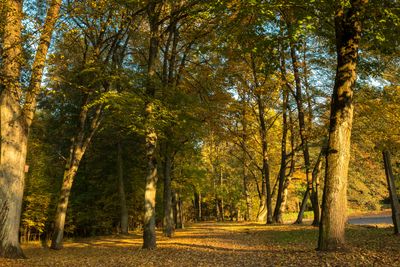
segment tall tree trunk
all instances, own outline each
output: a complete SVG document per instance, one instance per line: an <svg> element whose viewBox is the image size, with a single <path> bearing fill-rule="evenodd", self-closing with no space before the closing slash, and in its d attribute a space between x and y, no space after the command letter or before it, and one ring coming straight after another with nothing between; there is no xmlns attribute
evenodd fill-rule
<svg viewBox="0 0 400 267"><path fill-rule="evenodd" d="M283 192L282 201L280 209L280 215L284 213L286 209L286 205L288 196L288 190L293 174L295 170L295 153L296 155L295 146L294 125L291 111L289 109L289 116L290 136L291 154L290 159L290 163L289 172L286 176Z"/></svg>
<svg viewBox="0 0 400 267"><path fill-rule="evenodd" d="M325 144L321 147L321 151L314 166L312 174L312 178L311 199L314 216L312 226L319 226L320 216L319 190L319 181L321 173L322 163L321 157L325 152L326 148ZM303 72L305 91L306 95L308 119L308 124L307 128L311 133L313 126L313 114L311 94L310 90L311 90L309 83L309 73L307 65L307 56L306 58L307 50L307 43L304 39L303 48Z"/></svg>
<svg viewBox="0 0 400 267"><path fill-rule="evenodd" d="M260 131L262 150L262 169L263 187L262 189L265 196L266 197L265 202L260 205L260 211L264 211L262 210L264 204L266 208L266 223L268 224L273 222L272 196L271 192L270 177L269 167L268 150L267 130L265 118L265 107L260 94L256 94L256 98L258 109L258 114L260 126ZM255 61L254 56L255 55L251 54L251 63L255 88L258 88L259 84L258 82ZM258 213L261 214L261 212Z"/></svg>
<svg viewBox="0 0 400 267"><path fill-rule="evenodd" d="M286 163L287 153L286 148L288 127L287 126L287 109L289 97L288 91L285 85L282 89L282 127L281 150L281 159L279 175L279 181L277 198L274 213L274 221L278 223L283 223L282 215L281 211L281 207L283 200L284 187L286 175ZM281 73L283 80L286 80L286 71L284 54L282 45L280 45L280 57Z"/></svg>
<svg viewBox="0 0 400 267"><path fill-rule="evenodd" d="M118 141L117 148L117 166L118 184L120 203L120 211L121 233L123 234L128 234L128 212L126 200L124 181L123 165L122 150L121 141Z"/></svg>
<svg viewBox="0 0 400 267"><path fill-rule="evenodd" d="M22 203L24 184L24 174L27 150L29 130L36 106L36 98L39 93L43 70L48 49L55 22L58 16L61 0L53 0L49 7L40 37L38 46L33 64L30 84L26 95L24 107L20 106L22 91L19 83L22 57L21 51L22 43L21 37L22 25L22 0L7 0L2 3L5 11L4 30L5 34L2 41L3 54L0 75L0 138L1 142L0 153L0 248L0 257L13 258L21 258L25 257L20 247L18 238Z"/></svg>
<svg viewBox="0 0 400 267"><path fill-rule="evenodd" d="M0 104L0 125L1 129L0 168L0 256L8 258L25 258L24 254L20 246L18 238L24 186L24 167L26 158L27 140L27 129L25 123L21 118L22 112L19 104L21 92L21 88L19 83L21 55L21 30L22 8L21 1L6 1L4 4L7 9L4 31L8 34L4 37L3 44L2 67L1 71Z"/></svg>
<svg viewBox="0 0 400 267"><path fill-rule="evenodd" d="M264 177L266 192L266 200L267 214L267 218L266 223L270 224L272 221L273 212L272 207L271 187L270 183L269 162L267 148L267 140L266 127L264 119L264 112L260 113L261 127L262 149L262 155L263 169Z"/></svg>
<svg viewBox="0 0 400 267"><path fill-rule="evenodd" d="M173 221L172 204L172 200L171 177L171 165L172 163L170 154L168 150L168 144L164 142L163 147L164 145L163 153L164 151L163 169L164 187L163 204L164 208L163 229L164 235L168 237L171 237L173 233Z"/></svg>
<svg viewBox="0 0 400 267"><path fill-rule="evenodd" d="M304 108L303 101L303 95L300 75L299 68L300 63L299 62L296 49L296 45L293 40L293 15L291 14L292 10L289 10L287 15L286 22L288 29L290 41L289 40L290 52L295 83L295 91L294 95L296 102L298 113L299 129L304 161L306 174L307 188L303 199L298 217L295 223L302 223L303 216L309 195L312 188L312 185L310 177L310 159L308 143L307 125L306 125Z"/></svg>
<svg viewBox="0 0 400 267"><path fill-rule="evenodd" d="M82 158L100 124L100 118L103 106L100 104L96 109L95 114L89 126L87 126L88 122L88 110L86 107L89 100L89 95L86 93L81 105L81 111L79 115L79 122L76 136L73 138L70 150L70 154L66 163L63 176L63 180L60 192L60 195L55 216L54 229L50 248L57 250L62 249L63 245L63 237L66 215L71 189Z"/></svg>
<svg viewBox="0 0 400 267"><path fill-rule="evenodd" d="M61 0L52 0L49 8L47 12L46 19L44 23L39 42L34 61L32 67L32 72L28 92L26 96L26 101L24 107L24 112L25 118L27 122L28 128L32 123L33 119L36 108L37 97L40 91L44 67L46 60L47 53L50 45L51 38L55 24L58 18L59 11L61 6Z"/></svg>
<svg viewBox="0 0 400 267"><path fill-rule="evenodd" d="M305 166L307 186L307 189L303 199L300 211L297 218L296 223L302 223L303 216L309 195L312 188L312 185L310 177L310 160L308 144L308 139L305 118L303 102L302 90L299 69L299 64L298 59L296 53L295 45L292 40L290 43L290 52L291 56L296 88L295 98L297 106L298 112L298 117L300 133L301 144Z"/></svg>
<svg viewBox="0 0 400 267"><path fill-rule="evenodd" d="M160 6L156 0L152 0L148 5L147 11L150 28L150 42L147 69L147 77L146 94L148 98L145 109L145 138L146 148L147 166L146 187L145 185L143 228L143 244L142 248L147 249L156 249L155 216L156 190L158 177L157 174L156 146L158 137L154 126L155 122L154 98L156 94L156 63L159 46L159 21Z"/></svg>
<svg viewBox="0 0 400 267"><path fill-rule="evenodd" d="M55 218L54 226L54 230L52 238L52 242L50 248L57 250L62 249L63 245L63 237L66 215L69 199L70 194L74 178L75 178L83 153L81 148L78 144L74 144L71 150L71 154L66 164L66 168L64 172L62 185L57 207Z"/></svg>
<svg viewBox="0 0 400 267"><path fill-rule="evenodd" d="M247 102L246 100L246 96L244 92L243 93L241 97L242 107L242 152L243 160L242 158L243 180L243 192L245 200L246 206L245 213L244 217L245 221L250 221L251 200L249 191L248 186L248 178L247 153L247 121L246 114L247 116L246 107Z"/></svg>
<svg viewBox="0 0 400 267"><path fill-rule="evenodd" d="M350 142L353 114L353 90L357 77L356 72L359 44L361 37L361 23L360 14L363 7L367 4L368 0L350 0L350 7L341 6L337 8L335 15L335 22L337 61L337 66L335 82L332 96L328 146L326 160L326 170L321 221L319 235L318 250L335 250L343 248L345 244L345 230L347 202L347 185L348 169L350 157Z"/></svg>
<svg viewBox="0 0 400 267"><path fill-rule="evenodd" d="M1 114L0 122L1 132L1 144L0 189L0 256L8 258L23 258L25 257L19 244L19 231L24 185L24 169L27 150L27 130L25 122L20 117L21 113L19 104L8 90L2 92L0 100Z"/></svg>

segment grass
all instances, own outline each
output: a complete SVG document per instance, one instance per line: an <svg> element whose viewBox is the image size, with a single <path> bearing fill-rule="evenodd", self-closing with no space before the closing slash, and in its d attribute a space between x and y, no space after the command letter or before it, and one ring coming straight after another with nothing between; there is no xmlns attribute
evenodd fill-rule
<svg viewBox="0 0 400 267"><path fill-rule="evenodd" d="M298 214L297 212L293 212L289 213L285 213L283 214L283 218L284 222L293 223L295 221L296 221ZM309 220L313 219L313 212L311 211L305 211L303 217L304 220Z"/></svg>

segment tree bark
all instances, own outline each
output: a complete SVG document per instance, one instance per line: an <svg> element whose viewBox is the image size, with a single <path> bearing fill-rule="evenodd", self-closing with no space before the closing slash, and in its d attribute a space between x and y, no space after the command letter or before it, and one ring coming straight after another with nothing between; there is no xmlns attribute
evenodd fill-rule
<svg viewBox="0 0 400 267"><path fill-rule="evenodd" d="M1 154L0 177L0 257L13 258L23 258L25 257L19 244L19 231L24 185L24 169L27 150L27 131L26 124L20 118L21 113L19 104L9 91L3 91L0 98L1 116L0 126L1 128Z"/></svg>
<svg viewBox="0 0 400 267"><path fill-rule="evenodd" d="M89 126L87 126L89 118L88 117L88 110L86 106L89 100L89 95L86 94L82 102L79 117L78 128L76 136L73 138L70 150L70 154L67 160L63 176L63 182L61 188L60 195L55 216L54 230L52 238L52 242L50 248L56 250L62 249L63 245L63 235L67 210L71 189L82 158L100 124L100 118L102 111L102 105L97 106L94 116Z"/></svg>
<svg viewBox="0 0 400 267"><path fill-rule="evenodd" d="M260 209L258 214L261 215L265 214L266 209L266 223L269 224L273 222L273 216L272 201L270 179L269 163L268 154L268 149L267 130L265 118L265 107L260 95L257 92L256 98L258 109L258 114L260 126L259 132L260 131L262 150L262 186L262 195L265 196L265 202L263 198L260 204ZM251 64L253 75L254 83L256 89L258 86L258 82L256 70L255 60L253 55L251 55ZM260 218L259 216L256 217Z"/></svg>
<svg viewBox="0 0 400 267"><path fill-rule="evenodd" d="M171 166L172 162L170 154L168 150L168 145L169 144L165 143L163 144L164 148L163 172L164 184L164 189L163 202L164 206L163 231L165 236L170 237L172 236L173 232L173 221L172 204L172 200L171 177Z"/></svg>
<svg viewBox="0 0 400 267"><path fill-rule="evenodd" d="M348 169L350 157L350 142L353 114L353 90L357 77L356 72L359 44L361 37L361 23L360 14L363 7L367 4L367 0L350 0L350 7L339 6L336 11L335 16L336 47L337 49L337 66L335 82L332 96L328 146L326 160L326 170L324 191L322 209L322 214L319 235L318 250L326 251L342 249L345 245L345 230L347 202L347 185Z"/></svg>
<svg viewBox="0 0 400 267"><path fill-rule="evenodd" d="M175 228L178 229L183 229L183 219L182 208L182 204L181 199L179 193L175 192L173 195L174 216L175 224Z"/></svg>
<svg viewBox="0 0 400 267"><path fill-rule="evenodd" d="M302 224L303 222L304 213L306 209L307 205L307 202L310 196L310 194L311 188L307 186L306 190L303 196L302 201L300 205L300 209L296 220L294 223L295 224Z"/></svg>
<svg viewBox="0 0 400 267"><path fill-rule="evenodd" d="M155 81L156 77L156 63L159 46L159 19L160 7L157 2L159 1L152 0L148 5L147 11L150 28L150 42L147 69L147 75L146 94L148 98L145 109L145 141L146 147L147 169L146 184L145 186L143 228L143 249L156 249L155 217L156 190L158 177L157 174L157 169L156 150L158 137L154 126L155 120L154 99L156 92L156 85Z"/></svg>
<svg viewBox="0 0 400 267"><path fill-rule="evenodd" d="M241 96L242 108L242 152L243 160L242 158L243 178L243 192L245 200L246 206L245 214L244 217L245 221L250 221L251 219L250 215L251 205L251 200L249 191L248 186L249 181L248 177L247 154L247 121L246 114L247 116L246 107L247 103L246 99L246 95L244 91Z"/></svg>
<svg viewBox="0 0 400 267"><path fill-rule="evenodd" d="M286 149L287 135L287 113L288 93L284 88L283 93L283 100L282 123L282 128L281 151L281 159L279 175L278 181L279 179L277 198L274 213L274 222L283 223L282 215L281 211L281 207L283 200L283 192L285 187L286 169L287 153Z"/></svg>
<svg viewBox="0 0 400 267"><path fill-rule="evenodd" d="M279 181L278 188L277 198L273 218L274 222L279 223L283 223L282 215L281 211L282 211L281 207L283 200L284 189L286 174L286 163L287 153L286 149L288 128L287 125L287 109L289 97L288 91L285 85L282 89L282 127L281 150L281 159L279 175L278 180ZM281 75L283 80L286 81L286 74L285 59L282 44L280 44L280 55Z"/></svg>
<svg viewBox="0 0 400 267"><path fill-rule="evenodd" d="M34 61L32 67L32 72L29 86L24 107L24 113L26 121L29 128L32 123L36 107L37 96L39 93L41 88L41 84L43 73L45 63L47 54L50 44L51 38L55 24L56 23L61 5L61 0L52 0L49 8L47 12L46 19L44 23Z"/></svg>
<svg viewBox="0 0 400 267"><path fill-rule="evenodd" d="M289 172L286 176L283 192L281 206L279 211L281 215L285 212L288 195L288 190L295 168L295 153L296 155L295 146L294 125L292 117L293 117L290 110L289 111L289 119L290 133L291 131L290 138L291 151L290 162Z"/></svg>
<svg viewBox="0 0 400 267"><path fill-rule="evenodd" d="M299 64L294 43L291 40L290 45L290 52L291 56L296 88L295 98L297 106L298 112L298 117L300 133L301 144L305 166L306 174L307 187L305 195L303 199L300 211L297 218L296 223L302 223L304 213L308 198L310 194L312 187L310 176L310 160L308 144L308 139L306 126L305 119L303 102L302 89L299 70Z"/></svg>
<svg viewBox="0 0 400 267"><path fill-rule="evenodd" d="M57 250L62 249L63 245L63 237L66 215L69 199L70 194L74 178L78 169L79 164L83 154L81 148L75 144L73 150L67 163L65 171L63 177L63 181L57 207L55 218L54 226L54 230L52 238L52 242L50 248Z"/></svg>
<svg viewBox="0 0 400 267"><path fill-rule="evenodd" d="M20 246L18 238L24 186L24 168L26 156L27 142L27 129L25 123L21 118L22 112L19 103L21 91L19 80L20 75L21 47L21 31L22 5L21 1L7 1L4 3L7 10L4 31L6 34L3 41L3 48L0 93L0 125L1 129L0 168L0 257L13 258L26 258Z"/></svg>
<svg viewBox="0 0 400 267"><path fill-rule="evenodd" d="M383 151L383 155L385 171L386 176L388 185L388 189L391 203L392 214L392 218L394 226L394 234L398 235L399 233L400 235L400 206L399 201L397 195L396 187L393 174L390 157L390 152L388 151Z"/></svg>
<svg viewBox="0 0 400 267"><path fill-rule="evenodd" d="M0 73L0 138L1 142L0 157L0 257L13 258L21 258L25 257L20 247L18 238L22 203L24 184L24 174L27 151L29 128L32 122L36 104L36 98L39 93L43 70L53 28L58 16L61 0L53 0L49 7L32 68L31 82L27 91L24 107L20 106L23 93L19 83L22 57L22 41L21 37L22 25L22 0L8 0L3 3L5 10L4 32L2 46L2 61Z"/></svg>
<svg viewBox="0 0 400 267"><path fill-rule="evenodd" d="M323 145L320 152L314 167L312 174L312 183L313 185L311 193L311 200L313 203L312 207L313 205L314 218L312 224L314 226L319 226L320 220L320 212L319 197L318 199L319 193L319 181L320 179L323 162L323 157L325 153L326 148L325 145Z"/></svg>
<svg viewBox="0 0 400 267"><path fill-rule="evenodd" d="M299 214L297 219L295 223L302 224L303 216L307 202L309 196L312 189L312 183L310 177L310 159L308 143L308 138L307 127L305 119L305 114L303 102L303 96L302 87L299 68L300 65L296 49L296 45L293 40L293 15L291 14L292 10L289 10L286 17L286 22L288 29L289 35L290 41L289 39L290 53L295 83L295 91L293 94L295 98L298 112L299 130L304 161L306 174L307 188L303 198Z"/></svg>
<svg viewBox="0 0 400 267"><path fill-rule="evenodd" d="M118 141L117 148L117 168L118 182L118 186L120 202L120 213L121 233L124 234L128 234L128 212L126 200L124 181L123 165L122 150L121 141Z"/></svg>

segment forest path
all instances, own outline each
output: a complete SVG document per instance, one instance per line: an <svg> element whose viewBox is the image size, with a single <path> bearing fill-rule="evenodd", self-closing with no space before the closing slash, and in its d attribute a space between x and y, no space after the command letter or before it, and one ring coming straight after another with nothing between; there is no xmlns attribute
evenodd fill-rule
<svg viewBox="0 0 400 267"><path fill-rule="evenodd" d="M393 227L393 220L391 216L383 215L379 215L381 216L371 216L353 217L349 218L348 221L349 224L358 225L392 225Z"/></svg>
<svg viewBox="0 0 400 267"><path fill-rule="evenodd" d="M25 244L23 247L28 259L24 260L8 260L0 259L0 266L299 266L303 265L316 266L400 266L400 239L391 234L392 228L370 228L355 226L349 226L347 233L349 248L347 252L333 253L321 253L315 251L318 234L318 229L311 226L285 225L266 225L254 223L237 223L229 222L223 223L205 222L191 225L185 229L176 231L174 238L165 238L159 231L158 236L158 249L151 251L141 249L142 240L140 233L135 233L124 236L108 236L88 238L65 242L64 249L57 251L41 248L39 244Z"/></svg>

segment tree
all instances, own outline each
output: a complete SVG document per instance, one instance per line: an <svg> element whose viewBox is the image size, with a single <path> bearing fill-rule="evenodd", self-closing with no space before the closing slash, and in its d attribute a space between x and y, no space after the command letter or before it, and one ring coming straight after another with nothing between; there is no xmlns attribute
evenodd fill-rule
<svg viewBox="0 0 400 267"><path fill-rule="evenodd" d="M144 225L143 240L143 249L156 249L155 217L156 186L158 178L157 173L156 149L158 136L155 127L155 118L156 112L154 104L154 98L157 90L156 79L156 63L159 46L159 37L160 39L159 24L160 15L164 1L150 0L147 7L147 17L150 29L149 49L147 65L147 69L146 94L148 98L145 109L145 126L146 152L148 171L146 178L145 197L145 211L143 225Z"/></svg>
<svg viewBox="0 0 400 267"><path fill-rule="evenodd" d="M353 114L353 91L357 76L356 71L359 45L362 31L361 24L361 13L368 1L366 0L351 0L349 7L342 3L337 3L335 14L335 22L337 65L335 81L331 102L331 110L329 132L329 136L326 160L326 170L321 222L319 230L319 235L318 250L335 250L343 248L345 241L344 231L346 221L347 195L347 183L348 169L350 157L350 142Z"/></svg>
<svg viewBox="0 0 400 267"><path fill-rule="evenodd" d="M32 68L28 90L25 92L20 84L21 66L23 60L21 35L22 27L22 0L9 0L4 2L1 9L5 11L5 22L3 30L2 43L0 93L1 122L0 127L1 136L0 175L0 215L1 219L0 224L0 256L11 258L23 258L24 256L19 244L18 234L20 221L21 209L24 186L24 174L29 132L33 120L36 107L36 99L41 90L41 82L46 58L54 26L58 16L61 0L55 0L51 1L41 33L40 38Z"/></svg>
<svg viewBox="0 0 400 267"><path fill-rule="evenodd" d="M76 14L71 12L71 18L83 32L73 31L65 35L65 41L71 50L75 52L68 55L70 64L70 68L60 69L56 65L53 71L54 78L59 78L62 82L54 81L52 86L68 91L71 97L70 101L77 101L75 113L77 126L74 130L67 159L54 222L54 230L51 247L53 249L61 249L67 209L72 186L81 161L96 132L99 128L104 108L104 99L106 94L115 89L115 83L111 78L114 74L116 67L121 65L124 59L126 46L119 44L126 42L126 22L123 18L113 20L112 15L119 9L110 2L105 2L100 5L94 5L91 10L86 10L85 14L79 14L83 7L78 4L74 6ZM96 17L100 8L107 11L107 16ZM60 56L58 63L62 63L64 57ZM86 29L81 25L87 25ZM92 15L96 20L92 20ZM97 32L93 30L97 28Z"/></svg>

